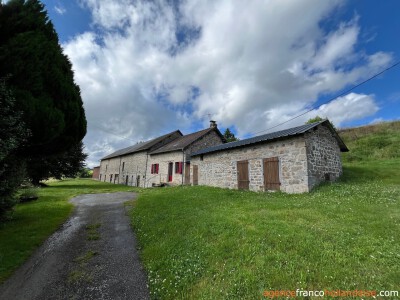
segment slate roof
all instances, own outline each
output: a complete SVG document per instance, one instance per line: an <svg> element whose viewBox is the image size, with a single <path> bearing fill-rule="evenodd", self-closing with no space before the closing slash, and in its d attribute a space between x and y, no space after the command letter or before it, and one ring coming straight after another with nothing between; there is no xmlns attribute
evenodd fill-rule
<svg viewBox="0 0 400 300"><path fill-rule="evenodd" d="M220 135L223 140L224 140L223 136L222 135L217 128L208 128L203 130L186 135L183 136L174 140L167 144L151 152L150 154L156 154L175 151L182 150L183 150L194 142L202 137L208 133L214 130Z"/></svg>
<svg viewBox="0 0 400 300"><path fill-rule="evenodd" d="M325 120L313 123L291 128L262 135L238 141L215 146L203 149L190 155L195 156L207 153L215 152L224 150L229 149L241 147L262 142L271 141L288 137L299 135L304 133L322 124L326 125L331 131L338 142L341 152L345 152L349 151L347 147L337 133L328 120Z"/></svg>
<svg viewBox="0 0 400 300"><path fill-rule="evenodd" d="M148 141L139 143L135 145L118 150L113 153L106 156L101 159L102 160L120 156L138 152L146 150L148 150L159 142L171 135L178 133L182 136L182 134L179 130L175 130L177 131L174 131L164 135Z"/></svg>

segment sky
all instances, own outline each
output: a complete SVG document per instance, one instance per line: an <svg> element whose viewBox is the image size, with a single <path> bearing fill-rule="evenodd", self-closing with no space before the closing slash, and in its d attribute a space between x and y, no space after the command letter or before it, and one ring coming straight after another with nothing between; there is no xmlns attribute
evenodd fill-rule
<svg viewBox="0 0 400 300"><path fill-rule="evenodd" d="M400 20L398 16L400 0L354 0L261 0L245 1L211 0L151 0L43 0L65 53L72 62L76 82L80 87L89 128L84 141L88 167L98 166L101 158L117 150L179 129L185 134L207 128L211 119L216 120L221 131L230 128L239 139L300 125L317 115L331 120L336 127L343 128L399 119L400 105L400 65L344 94L342 94L400 60ZM280 126L274 127L310 110L306 114Z"/></svg>

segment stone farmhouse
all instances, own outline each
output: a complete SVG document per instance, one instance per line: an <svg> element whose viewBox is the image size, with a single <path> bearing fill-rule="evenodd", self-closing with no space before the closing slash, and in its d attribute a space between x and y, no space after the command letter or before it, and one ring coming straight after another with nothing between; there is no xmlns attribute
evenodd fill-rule
<svg viewBox="0 0 400 300"><path fill-rule="evenodd" d="M151 140L117 151L105 157L101 161L99 179L103 181L143 187L155 186L164 184L175 185L204 185L235 189L245 189L256 191L280 190L289 193L298 193L307 192L320 183L326 181L335 181L342 173L340 152L346 152L348 149L328 120L318 122L271 133L235 142L226 143L215 122L210 120L210 128L190 134L184 135L178 130Z"/></svg>
<svg viewBox="0 0 400 300"><path fill-rule="evenodd" d="M190 161L191 153L209 147L222 144L224 140L223 136L218 129L215 121L210 121L210 128L186 135L184 135L178 130L146 142L136 144L136 145L119 150L101 159L99 180L109 182L141 187L147 187L164 184L176 185L181 184L190 184Z"/></svg>
<svg viewBox="0 0 400 300"><path fill-rule="evenodd" d="M324 181L335 181L342 173L340 152L347 152L348 149L328 120L322 121L238 141L203 149L192 154L191 161L192 167L191 176L193 184L205 185L235 189L248 189L254 191L280 190L289 193L297 193L308 192L315 186Z"/></svg>

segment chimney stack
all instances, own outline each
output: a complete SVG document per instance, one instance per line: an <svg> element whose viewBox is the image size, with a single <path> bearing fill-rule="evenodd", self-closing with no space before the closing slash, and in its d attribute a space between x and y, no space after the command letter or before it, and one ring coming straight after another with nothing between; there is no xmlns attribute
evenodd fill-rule
<svg viewBox="0 0 400 300"><path fill-rule="evenodd" d="M212 120L210 120L210 128L217 128L217 126L216 121Z"/></svg>

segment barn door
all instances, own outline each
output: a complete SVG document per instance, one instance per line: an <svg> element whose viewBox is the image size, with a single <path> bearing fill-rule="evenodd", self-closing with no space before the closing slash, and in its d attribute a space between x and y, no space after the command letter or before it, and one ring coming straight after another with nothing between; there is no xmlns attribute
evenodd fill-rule
<svg viewBox="0 0 400 300"><path fill-rule="evenodd" d="M186 162L185 165L185 183L186 185L190 184L190 162Z"/></svg>
<svg viewBox="0 0 400 300"><path fill-rule="evenodd" d="M249 188L249 175L248 166L248 162L247 160L245 161L238 161L237 163L238 189L244 189L248 190Z"/></svg>
<svg viewBox="0 0 400 300"><path fill-rule="evenodd" d="M198 167L197 165L193 165L193 185L198 185Z"/></svg>
<svg viewBox="0 0 400 300"><path fill-rule="evenodd" d="M274 157L272 158L268 158L264 159L264 184L265 190L278 190L280 189L279 170L279 161L278 157Z"/></svg>

